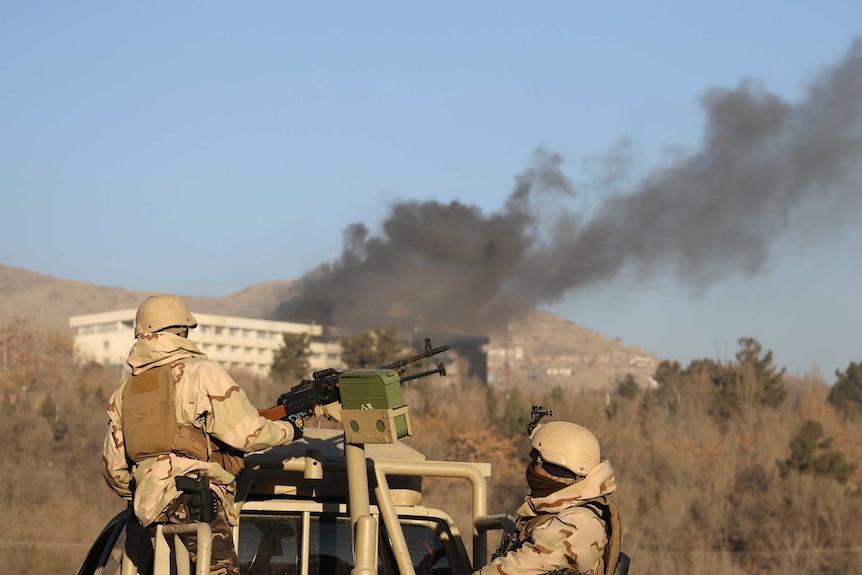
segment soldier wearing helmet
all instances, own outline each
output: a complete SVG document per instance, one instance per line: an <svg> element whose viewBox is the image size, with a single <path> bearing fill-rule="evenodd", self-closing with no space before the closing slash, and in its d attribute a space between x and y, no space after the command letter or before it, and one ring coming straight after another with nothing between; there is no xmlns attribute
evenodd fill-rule
<svg viewBox="0 0 862 575"><path fill-rule="evenodd" d="M612 574L616 566L621 542L617 508L610 497L616 489L614 473L609 462L601 459L601 450L596 438L588 429L573 423L556 421L537 426L531 436L531 459L526 470L526 478L531 491L518 510L517 532L510 534L491 563L476 573L484 575L515 575L549 573Z"/></svg>
<svg viewBox="0 0 862 575"><path fill-rule="evenodd" d="M213 532L211 574L239 575L239 570L231 529L237 520L234 512L235 478L243 463L243 454L289 443L302 436L302 421L269 421L260 416L246 395L220 365L210 360L188 337L188 331L198 324L183 300L173 295L156 295L143 302L137 310L134 333L136 339L127 361L132 373L112 396L108 404L109 426L104 445L103 474L112 490L131 503L135 515L142 525L154 531L156 524L207 521ZM196 550L194 535L183 537L193 561Z"/></svg>

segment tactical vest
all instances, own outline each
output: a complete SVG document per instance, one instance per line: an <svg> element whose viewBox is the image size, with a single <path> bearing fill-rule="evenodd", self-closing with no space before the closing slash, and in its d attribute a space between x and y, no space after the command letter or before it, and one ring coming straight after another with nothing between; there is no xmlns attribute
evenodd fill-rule
<svg viewBox="0 0 862 575"><path fill-rule="evenodd" d="M619 511L617 504L611 497L605 496L593 500L583 505L591 510L602 519L608 539L608 544L604 550L603 557L604 575L627 575L630 559L622 550L622 530Z"/></svg>
<svg viewBox="0 0 862 575"><path fill-rule="evenodd" d="M618 508L614 500L609 497L599 497L581 505L597 515L603 522L608 541L604 549L602 561L591 571L591 575L627 575L630 558L621 551L622 542L621 527ZM533 530L554 518L558 514L552 513L544 513L531 518L525 521L518 521L517 530L504 544L501 554L519 549L526 541L530 541ZM550 573L549 575L560 574L572 574L577 572L570 570L563 570Z"/></svg>
<svg viewBox="0 0 862 575"><path fill-rule="evenodd" d="M236 475L243 467L242 453L210 437L203 430L191 425L180 425L176 419L175 383L171 368L180 362L150 369L138 375L130 376L123 391L122 425L126 456L137 463L146 458L172 453L203 461L212 461L220 465L231 474ZM188 359L181 361L187 364L196 360Z"/></svg>

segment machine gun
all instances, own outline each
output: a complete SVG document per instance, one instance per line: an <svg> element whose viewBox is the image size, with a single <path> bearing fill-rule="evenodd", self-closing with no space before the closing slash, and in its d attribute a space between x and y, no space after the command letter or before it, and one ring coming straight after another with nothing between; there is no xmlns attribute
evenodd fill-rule
<svg viewBox="0 0 862 575"><path fill-rule="evenodd" d="M344 380L356 381L361 380L367 382L370 376L383 382L384 389L387 383L402 382L428 376L436 373L445 376L446 372L443 362L437 364L437 368L402 377L407 365L449 350L449 346L431 347L430 338L425 338L424 352L410 357L392 362L374 370L360 369L353 369L342 372L329 368L313 372L311 380L304 380L279 397L275 406L258 410L260 415L271 420L276 420L299 417L306 419L315 416L325 415L337 418L337 408L327 409L327 406L342 403L341 385ZM373 409L369 402L362 402L354 408L361 409ZM400 397L400 384L397 391Z"/></svg>

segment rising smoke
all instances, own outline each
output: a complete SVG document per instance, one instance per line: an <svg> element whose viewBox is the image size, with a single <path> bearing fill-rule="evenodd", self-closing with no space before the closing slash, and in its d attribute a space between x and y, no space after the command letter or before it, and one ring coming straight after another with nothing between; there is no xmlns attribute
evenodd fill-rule
<svg viewBox="0 0 862 575"><path fill-rule="evenodd" d="M576 189L562 171L562 157L539 149L500 210L491 214L460 202L412 201L395 204L376 236L361 222L346 228L343 255L335 262L304 277L302 295L282 306L279 316L361 328L383 325L396 318L425 329L477 332L503 323L524 307L555 301L568 292L614 278L628 268L642 276L670 270L687 284L705 286L732 275L752 275L761 271L777 241L789 230L793 214L811 202L829 202L845 214L860 194L858 177L862 148L862 39L855 41L842 60L813 80L800 103L790 103L748 81L733 89L711 89L701 98L707 119L700 149L650 173L637 184L606 197L588 214L577 200ZM625 166L609 160L606 181L614 181Z"/></svg>

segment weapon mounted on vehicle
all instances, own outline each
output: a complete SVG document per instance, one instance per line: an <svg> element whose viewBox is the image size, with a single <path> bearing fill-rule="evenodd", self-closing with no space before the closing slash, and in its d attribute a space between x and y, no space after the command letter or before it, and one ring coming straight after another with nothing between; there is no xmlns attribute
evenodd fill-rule
<svg viewBox="0 0 862 575"><path fill-rule="evenodd" d="M400 398L400 383L435 374L446 375L445 365L441 362L437 363L436 368L403 377L406 366L426 358L432 357L449 349L448 345L432 347L430 338L425 338L424 352L406 358L397 360L375 369L353 369L342 371L328 368L314 372L311 379L303 380L279 397L275 406L258 410L261 416L271 420L294 418L306 419L315 416L328 416L337 419L343 399L342 392L342 382L347 381L361 381L368 382L370 378L381 383L384 387L383 395L390 386L397 389ZM364 401L354 406L343 405L346 408L367 409L383 407ZM352 396L355 400L360 398Z"/></svg>

